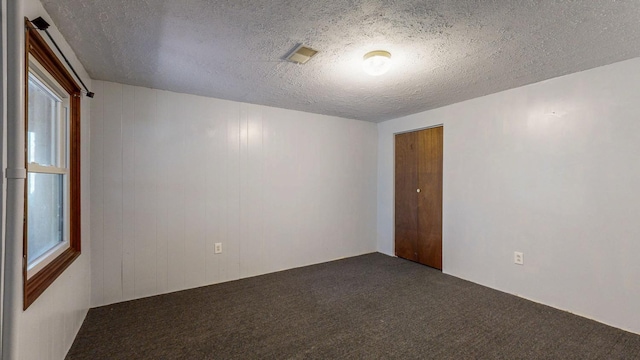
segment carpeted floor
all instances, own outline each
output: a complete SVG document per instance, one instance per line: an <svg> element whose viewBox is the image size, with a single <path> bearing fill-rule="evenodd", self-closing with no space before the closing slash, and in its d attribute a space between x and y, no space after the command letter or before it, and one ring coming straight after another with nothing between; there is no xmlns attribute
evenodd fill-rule
<svg viewBox="0 0 640 360"><path fill-rule="evenodd" d="M446 275L422 265L380 254L370 254L352 258L190 290L91 309L66 359L394 359L640 359L640 336Z"/></svg>

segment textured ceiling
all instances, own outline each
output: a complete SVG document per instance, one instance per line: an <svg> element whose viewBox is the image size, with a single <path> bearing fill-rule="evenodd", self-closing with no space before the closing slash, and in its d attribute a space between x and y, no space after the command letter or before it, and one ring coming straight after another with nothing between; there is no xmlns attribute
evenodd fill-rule
<svg viewBox="0 0 640 360"><path fill-rule="evenodd" d="M74 0L41 0L44 6L87 70L92 78L148 87L376 122L398 117L570 73L640 56L640 2L607 0L579 1L524 1L502 0L489 1L347 0L120 0L98 1ZM393 68L384 76L372 77L361 71L362 55L377 48L392 52ZM304 66L282 60L300 42L321 51Z"/></svg>

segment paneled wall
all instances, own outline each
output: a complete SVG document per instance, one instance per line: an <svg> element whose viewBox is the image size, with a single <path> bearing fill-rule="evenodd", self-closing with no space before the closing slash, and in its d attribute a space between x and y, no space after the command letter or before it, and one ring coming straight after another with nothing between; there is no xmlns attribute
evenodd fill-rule
<svg viewBox="0 0 640 360"><path fill-rule="evenodd" d="M557 78L379 124L378 203L378 250L393 254L393 218L394 134L444 123L443 262L444 272L635 332L640 334L640 176L640 103L637 98L640 91L640 57L631 60ZM524 266L514 265L514 251L524 252Z"/></svg>
<svg viewBox="0 0 640 360"><path fill-rule="evenodd" d="M94 81L96 96L92 105L91 185L92 189L92 302L94 306L237 279L375 251L377 127L370 123L99 81ZM223 254L214 254L214 243L223 243Z"/></svg>

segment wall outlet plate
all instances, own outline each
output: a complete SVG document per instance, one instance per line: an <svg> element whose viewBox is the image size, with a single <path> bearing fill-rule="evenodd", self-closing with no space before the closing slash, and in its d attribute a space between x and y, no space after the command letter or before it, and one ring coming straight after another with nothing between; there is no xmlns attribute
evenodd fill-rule
<svg viewBox="0 0 640 360"><path fill-rule="evenodd" d="M523 265L524 261L523 257L523 253L521 252L514 252L514 263L519 265Z"/></svg>
<svg viewBox="0 0 640 360"><path fill-rule="evenodd" d="M222 243L215 243L214 246L214 252L215 254L219 254L222 253Z"/></svg>

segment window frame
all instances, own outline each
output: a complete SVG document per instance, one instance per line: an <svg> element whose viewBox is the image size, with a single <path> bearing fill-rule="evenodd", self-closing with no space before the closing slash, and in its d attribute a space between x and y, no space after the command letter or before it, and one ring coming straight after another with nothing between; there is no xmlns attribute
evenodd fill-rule
<svg viewBox="0 0 640 360"><path fill-rule="evenodd" d="M25 146L24 150L27 156L28 137L28 106L30 63L33 58L47 74L57 82L67 94L69 99L67 145L66 150L68 154L67 172L68 190L68 217L65 221L68 232L68 246L35 272L28 270L28 194L27 179L25 179L24 206L23 249L23 285L24 293L23 306L25 310L81 255L81 223L80 200L81 192L80 165L80 119L81 89L66 68L51 49L35 27L25 17L25 111ZM28 162L28 156L25 157L25 169L34 168Z"/></svg>
<svg viewBox="0 0 640 360"><path fill-rule="evenodd" d="M56 111L59 122L53 135L54 139L51 151L55 153L56 164L46 165L31 162L29 157L30 135L28 119L29 114L27 114L27 138L25 143L27 159L27 183L29 187L28 194L31 190L29 174L36 174L63 175L63 184L63 216L64 221L62 241L34 259L34 264L30 264L27 255L27 278L31 277L60 255L70 246L69 239L69 202L70 188L68 179L69 175L68 143L70 142L69 133L69 120L70 96L35 58L30 58L28 71L29 87L32 81L40 88L51 95L58 103ZM26 201L28 202L28 195Z"/></svg>

